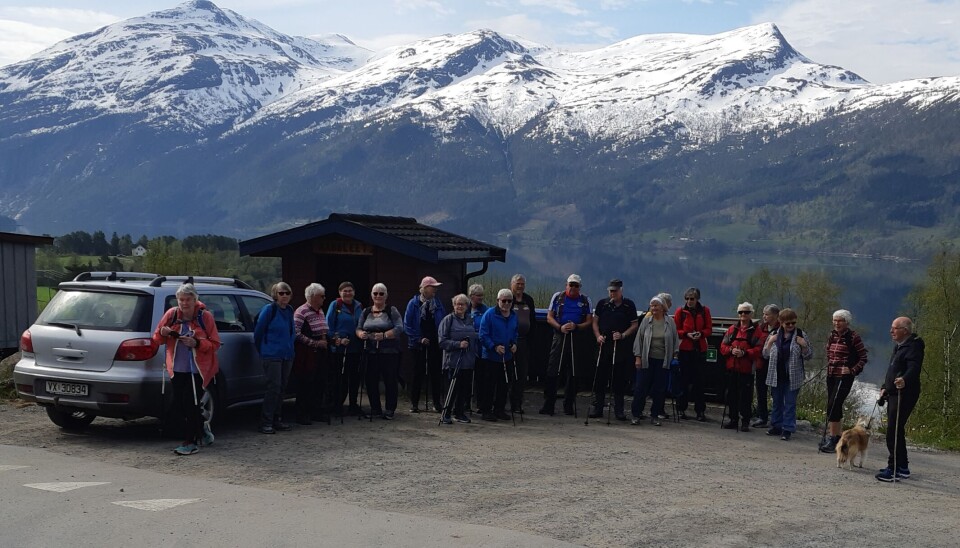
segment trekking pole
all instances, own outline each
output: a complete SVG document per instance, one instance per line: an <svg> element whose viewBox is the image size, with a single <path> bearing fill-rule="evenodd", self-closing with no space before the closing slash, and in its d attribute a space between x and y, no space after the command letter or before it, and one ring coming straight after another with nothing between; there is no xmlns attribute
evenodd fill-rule
<svg viewBox="0 0 960 548"><path fill-rule="evenodd" d="M367 340L364 340L360 363L358 365L358 372L360 376L358 404L360 408L360 412L358 415L358 420L362 420L364 415L362 411L362 405L363 389L366 379L366 375L365 375L368 358L367 353Z"/></svg>
<svg viewBox="0 0 960 548"><path fill-rule="evenodd" d="M504 352L501 356L506 383L507 394L509 394L509 390L510 384L509 377L505 361L506 345L504 348ZM511 404L511 416L513 421L513 425L515 428L516 424L515 411Z"/></svg>
<svg viewBox="0 0 960 548"><path fill-rule="evenodd" d="M600 360L602 356L602 343L600 343L598 351L597 361L595 369L595 373L592 386L592 399L596 405L597 401L596 400L596 386L600 363ZM589 416L590 412L588 411L587 415L585 418L585 426L589 426Z"/></svg>
<svg viewBox="0 0 960 548"><path fill-rule="evenodd" d="M573 343L574 341L574 337L572 334L570 338L571 354L571 367L573 390L574 414L575 418L578 418L577 399L577 383L576 379L575 358L575 352Z"/></svg>
<svg viewBox="0 0 960 548"><path fill-rule="evenodd" d="M349 383L347 379L345 379L345 369L347 349L344 347L342 360L341 371L336 387L338 400L341 393L340 389L341 383L345 383L348 393L349 391ZM343 402L340 398L339 405L339 411L341 422L341 426L344 422Z"/></svg>
<svg viewBox="0 0 960 548"><path fill-rule="evenodd" d="M381 356L379 349L379 345L380 341L378 339L375 343L375 353L377 357L377 363L378 367L382 367ZM368 391L368 402L370 405L371 411L368 415L369 422L372 423L373 421L372 406L372 402L370 401L369 390ZM379 378L374 381L379 383ZM380 404L378 395L378 406ZM385 382L385 392L386 390L386 380ZM369 368L369 362L368 365Z"/></svg>
<svg viewBox="0 0 960 548"><path fill-rule="evenodd" d="M898 407L895 415L894 442L894 450L893 461L894 465L893 476L893 483L898 482L897 472L898 474L897 459L898 442L899 432L899 417L901 405L901 397L902 393L898 387L898 396L897 394Z"/></svg>
<svg viewBox="0 0 960 548"><path fill-rule="evenodd" d="M834 413L836 404L838 399L839 392L841 388L844 379L840 377L834 396L834 399L830 407L829 414L825 417L822 435L821 438L820 447L817 448L819 452L826 443L826 434L828 427L830 419Z"/></svg>
<svg viewBox="0 0 960 548"><path fill-rule="evenodd" d="M464 354L464 349L460 349L460 354L456 363L447 393L446 397L439 421L438 422L438 426L442 425L443 417L450 413L450 409L452 404L452 399L461 364Z"/></svg>
<svg viewBox="0 0 960 548"><path fill-rule="evenodd" d="M607 425L611 424L610 416L612 404L610 400L613 396L614 384L614 379L616 364L617 339L614 339L613 357L611 362L610 373L608 384L608 393L605 399L607 407Z"/></svg>
<svg viewBox="0 0 960 548"><path fill-rule="evenodd" d="M721 429L723 428L723 424L724 420L727 415L727 412L729 400L729 386L727 386L724 401L724 406L721 418L720 425Z"/></svg>
<svg viewBox="0 0 960 548"><path fill-rule="evenodd" d="M430 407L430 395L431 389L430 381L431 381L429 353L429 343L424 349L424 368L425 372L424 379L424 411L429 411Z"/></svg>

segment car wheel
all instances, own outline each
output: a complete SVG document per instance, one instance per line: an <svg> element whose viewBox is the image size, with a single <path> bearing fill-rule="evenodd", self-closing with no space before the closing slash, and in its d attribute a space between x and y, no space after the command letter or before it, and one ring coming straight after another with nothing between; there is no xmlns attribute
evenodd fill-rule
<svg viewBox="0 0 960 548"><path fill-rule="evenodd" d="M48 416L53 423L62 428L68 430L81 430L87 427L96 417L96 415L85 411L77 410L63 410L48 406L46 409Z"/></svg>
<svg viewBox="0 0 960 548"><path fill-rule="evenodd" d="M211 427L219 423L222 410L220 393L217 381L220 377L216 377L213 382L209 383L201 399L201 408L204 421L210 422Z"/></svg>

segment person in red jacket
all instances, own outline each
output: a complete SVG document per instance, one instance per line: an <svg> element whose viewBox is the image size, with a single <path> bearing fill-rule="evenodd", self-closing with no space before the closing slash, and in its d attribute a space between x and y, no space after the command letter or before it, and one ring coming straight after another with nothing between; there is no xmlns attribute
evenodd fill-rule
<svg viewBox="0 0 960 548"><path fill-rule="evenodd" d="M697 420L702 422L706 420L705 413L706 406L703 390L703 380L705 373L708 338L712 331L712 318L709 308L700 303L700 289L691 286L684 293L685 304L677 309L674 315L674 319L680 341L678 357L683 387L683 392L677 399L677 409L681 419L687 420L686 410L689 400L693 400Z"/></svg>
<svg viewBox="0 0 960 548"><path fill-rule="evenodd" d="M729 413L729 422L722 427L729 429L737 429L737 417L740 416L740 431L749 431L753 391L754 365L761 353L763 340L758 341L756 335L759 329L751 317L755 309L751 303L745 302L738 305L737 313L740 321L728 329L721 342L720 353L726 357L727 382L725 399Z"/></svg>

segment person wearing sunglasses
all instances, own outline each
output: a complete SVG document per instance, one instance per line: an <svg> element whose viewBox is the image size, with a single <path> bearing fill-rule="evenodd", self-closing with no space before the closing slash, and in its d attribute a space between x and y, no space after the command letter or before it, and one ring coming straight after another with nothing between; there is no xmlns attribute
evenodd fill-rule
<svg viewBox="0 0 960 548"><path fill-rule="evenodd" d="M832 316L833 329L826 343L827 371L827 402L825 411L828 419L829 437L825 435L819 449L822 453L834 453L841 437L842 430L843 406L852 388L855 379L863 370L868 360L868 352L859 334L850 328L853 318L850 311L842 309L834 312Z"/></svg>
<svg viewBox="0 0 960 548"><path fill-rule="evenodd" d="M574 415L577 386L575 375L575 365L574 348L586 348L590 341L586 338L581 338L575 343L578 333L591 329L593 324L592 304L587 296L581 293L581 276L572 273L567 279L565 290L554 294L551 298L547 316L547 323L554 329L544 383L544 403L539 413L551 416L555 413L558 378L561 373L566 373L567 378L565 390L564 411L566 415Z"/></svg>
<svg viewBox="0 0 960 548"><path fill-rule="evenodd" d="M762 340L757 340L757 325L752 318L754 308L751 303L745 302L738 305L737 311L739 322L729 327L722 340L720 347L720 354L726 357L726 366L727 376L725 401L729 414L729 422L722 426L727 429L738 429L738 415L740 419L739 431L748 432L752 413L751 405L753 397L754 365L761 351Z"/></svg>
<svg viewBox="0 0 960 548"><path fill-rule="evenodd" d="M407 305L403 320L408 346L413 355L413 376L410 391L411 413L420 413L419 405L422 383L427 380L429 393L426 399L424 410L427 410L427 401L432 400L434 411L441 412L443 397L443 383L441 373L442 354L438 343L439 339L438 334L440 324L446 313L441 300L436 296L437 290L442 284L430 275L421 280L418 293L411 298Z"/></svg>
<svg viewBox="0 0 960 548"><path fill-rule="evenodd" d="M797 313L788 307L779 312L780 328L769 336L763 345L762 356L768 360L768 372L766 382L771 389L772 397L771 427L766 435L775 436L779 435L783 441L789 441L792 433L796 431L796 399L805 377L804 362L813 358L813 350L803 333L797 326Z"/></svg>
<svg viewBox="0 0 960 548"><path fill-rule="evenodd" d="M383 283L376 283L371 290L372 305L362 311L356 334L364 348L366 368L364 372L370 406L370 418L379 415L383 420L393 420L398 401L398 387L400 356L399 338L403 330L403 323L399 312L395 307L387 305L388 289ZM381 405L379 384L382 378L385 395L385 408Z"/></svg>
<svg viewBox="0 0 960 548"><path fill-rule="evenodd" d="M274 434L278 431L290 430L290 426L281 420L282 408L282 395L290 375L295 354L294 343L296 336L293 308L290 304L292 293L290 286L281 280L272 287L271 292L275 302L267 304L261 309L256 322L254 333L255 345L260 355L266 384L262 407L259 432L266 434Z"/></svg>
<svg viewBox="0 0 960 548"><path fill-rule="evenodd" d="M705 421L706 402L703 390L703 382L706 375L706 354L708 347L708 338L712 331L712 316L709 308L700 303L701 296L699 288L691 287L684 292L684 305L677 308L674 317L675 324L680 341L678 359L683 388L677 402L677 408L680 419L688 419L686 412L689 401L693 400L697 420L701 422Z"/></svg>
<svg viewBox="0 0 960 548"><path fill-rule="evenodd" d="M516 343L518 336L518 319L513 307L513 292L509 289L500 289L497 295L497 305L487 310L481 319L479 338L482 350L482 364L480 369L481 383L485 386L481 392L483 399L480 403L480 411L484 421L510 420L511 416L504 412L507 399L508 383L515 382L517 376L514 364L514 355L517 349Z"/></svg>

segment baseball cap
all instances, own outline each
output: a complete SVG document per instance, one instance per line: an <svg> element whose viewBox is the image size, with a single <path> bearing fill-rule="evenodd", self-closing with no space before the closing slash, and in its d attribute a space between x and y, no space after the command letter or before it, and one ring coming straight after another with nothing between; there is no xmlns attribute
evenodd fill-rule
<svg viewBox="0 0 960 548"><path fill-rule="evenodd" d="M430 286L434 287L438 287L442 285L441 283L437 281L434 277L430 276L425 276L422 280L419 287L422 288Z"/></svg>
<svg viewBox="0 0 960 548"><path fill-rule="evenodd" d="M567 279L567 283L576 283L581 284L581 278L579 275L575 274L571 274Z"/></svg>

